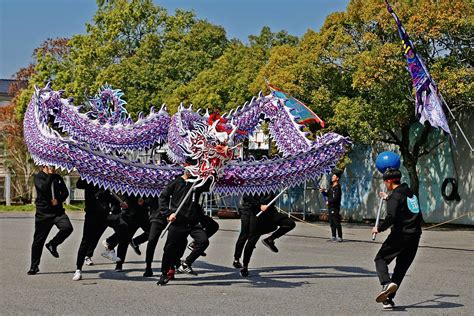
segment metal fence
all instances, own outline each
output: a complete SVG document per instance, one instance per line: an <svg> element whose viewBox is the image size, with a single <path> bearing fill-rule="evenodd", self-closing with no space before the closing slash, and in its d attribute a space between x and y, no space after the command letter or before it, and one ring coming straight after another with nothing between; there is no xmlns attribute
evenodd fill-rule
<svg viewBox="0 0 474 316"><path fill-rule="evenodd" d="M289 189L278 198L276 205L283 210L292 214L299 214L304 218L311 214L319 214L326 211L325 206L317 187L314 183L308 182L301 186ZM34 201L36 193L34 189L33 178L25 179L25 177L8 175L3 174L0 178L0 203L4 203L7 205L23 203L27 200ZM206 193L202 195L201 200L204 210L209 214L214 215L218 210L223 209L238 211L240 207L241 200L241 196L235 195L226 195L211 193ZM84 200L84 190L76 189L76 183L79 178L79 175L65 175L63 177L70 193L66 203L69 204L72 202ZM23 192L19 192L18 187L18 183L28 183L28 188L23 188Z"/></svg>
<svg viewBox="0 0 474 316"><path fill-rule="evenodd" d="M319 191L319 186L312 182L308 182L300 186L286 190L276 201L276 206L292 215L298 215L305 219L310 215L318 215L327 212L325 204ZM213 215L218 211L222 209L231 210L238 212L241 205L241 196L233 195L226 195L211 193L206 193L202 195L201 200L205 212L209 215Z"/></svg>
<svg viewBox="0 0 474 316"><path fill-rule="evenodd" d="M34 188L33 177L29 177L7 174L9 173L0 174L0 203L8 205L17 204L22 204L28 201L34 201L36 195L36 191ZM80 176L71 175L67 175L63 177L70 194L65 203L69 204L73 201L84 201L84 191L76 188L75 185Z"/></svg>

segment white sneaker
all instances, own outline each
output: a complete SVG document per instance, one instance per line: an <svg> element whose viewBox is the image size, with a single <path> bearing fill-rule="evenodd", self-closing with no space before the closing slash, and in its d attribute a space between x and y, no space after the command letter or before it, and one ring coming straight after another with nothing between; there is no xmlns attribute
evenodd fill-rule
<svg viewBox="0 0 474 316"><path fill-rule="evenodd" d="M102 245L107 249L105 250L109 250L109 242L108 244L107 240L103 240L102 243Z"/></svg>
<svg viewBox="0 0 474 316"><path fill-rule="evenodd" d="M89 266L93 266L94 264L94 262L93 262L91 257L87 257L86 255L85 260L85 265Z"/></svg>
<svg viewBox="0 0 474 316"><path fill-rule="evenodd" d="M121 260L120 258L116 256L115 251L115 250L111 249L113 250L107 250L105 251L101 254L103 257L115 262L120 262Z"/></svg>
<svg viewBox="0 0 474 316"><path fill-rule="evenodd" d="M78 281L82 279L82 274L81 270L76 270L72 279L74 281Z"/></svg>

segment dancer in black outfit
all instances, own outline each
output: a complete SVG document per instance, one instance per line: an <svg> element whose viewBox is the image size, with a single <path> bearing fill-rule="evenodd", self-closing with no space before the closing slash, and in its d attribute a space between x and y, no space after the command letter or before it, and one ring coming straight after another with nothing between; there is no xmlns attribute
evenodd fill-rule
<svg viewBox="0 0 474 316"><path fill-rule="evenodd" d="M372 228L372 233L377 234L391 227L391 232L382 245L374 260L379 279L382 286L382 290L376 298L376 302L383 302L383 308L394 308L395 304L393 300L397 290L400 286L405 275L416 255L419 244L421 233L421 224L423 219L419 207L418 199L406 183L400 184L401 174L398 169L388 169L383 173L384 184L391 193L390 195L382 191L379 195L387 201L387 214L384 221L376 227ZM396 258L396 262L392 276L389 275L388 266Z"/></svg>
<svg viewBox="0 0 474 316"><path fill-rule="evenodd" d="M69 219L64 210L63 203L69 195L68 190L61 176L55 173L54 167L44 166L40 172L34 176L34 182L37 193L35 202L36 206L35 221L35 229L31 253L31 264L30 269L26 274L33 275L39 272L39 266L43 248L43 244L53 256L58 258L59 254L56 248L72 233L73 228ZM50 231L54 225L60 230L45 246L45 242Z"/></svg>
<svg viewBox="0 0 474 316"><path fill-rule="evenodd" d="M169 281L167 274L178 259L187 242L187 236L190 235L194 240L194 247L192 251L179 267L178 271L184 273L195 274L192 268L192 264L205 250L209 244L208 238L205 231L199 223L202 216L202 208L198 203L201 193L209 189L209 184L207 183L197 188L193 187L192 183L186 180L190 180L190 175L187 170L183 175L177 177L171 182L167 186L160 195L159 202L160 212L172 223L169 228L162 261L162 274L157 284L164 285ZM184 203L182 208L176 216L174 213L182 202ZM184 200L190 189L191 193L186 200Z"/></svg>
<svg viewBox="0 0 474 316"><path fill-rule="evenodd" d="M120 272L123 268L123 264L125 261L129 243L138 255L142 255L137 245L142 243L148 240L150 228L150 222L147 208L143 199L135 196L125 195L124 200L126 206L123 210L122 215L122 219L126 222L128 227L126 235L121 240L118 246L117 253L118 256L121 260L116 265L115 271ZM137 244L135 244L133 237L136 232L140 227L144 232L138 236L137 236L135 240ZM109 238L115 238L113 236Z"/></svg>
<svg viewBox="0 0 474 316"><path fill-rule="evenodd" d="M127 231L127 224L121 219L120 214L117 214L118 204L117 200L108 191L88 183L82 179L77 180L76 188L85 189L85 215L83 233L77 256L76 265L76 270L72 280L77 281L82 279L82 268L86 257L92 257L91 253L93 252L106 228L111 226L119 235L123 236ZM114 261L120 261L120 258L115 255L115 251L112 249L107 254L107 258Z"/></svg>
<svg viewBox="0 0 474 316"><path fill-rule="evenodd" d="M341 199L342 195L341 191L341 187L339 183L340 178L343 172L338 170L333 173L331 180L331 185L327 193L324 189L320 189L321 193L326 196L327 200L326 203L328 207L329 222L331 229L331 240L341 242L343 241L341 221L340 211ZM336 239L336 230L338 236Z"/></svg>
<svg viewBox="0 0 474 316"><path fill-rule="evenodd" d="M278 212L274 204L268 205L276 196L272 194L251 195L245 194L242 199L241 222L241 231L235 247L233 267L241 268L240 273L243 277L249 276L248 265L254 249L261 235L267 234L273 232L270 236L261 241L262 243L273 252L278 252L278 248L275 245L275 240L279 238L295 228L295 222L287 216ZM244 251L243 264L241 265L239 260L243 250ZM261 211L263 212L259 217L255 216Z"/></svg>

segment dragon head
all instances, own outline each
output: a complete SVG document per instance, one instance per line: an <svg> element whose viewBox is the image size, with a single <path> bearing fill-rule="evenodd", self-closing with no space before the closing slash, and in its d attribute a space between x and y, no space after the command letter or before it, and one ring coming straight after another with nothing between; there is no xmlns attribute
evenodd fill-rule
<svg viewBox="0 0 474 316"><path fill-rule="evenodd" d="M196 186L200 186L211 180L210 188L213 188L217 180L223 173L223 168L225 163L233 158L235 147L231 147L232 142L231 135L226 132L218 132L216 129L216 124L209 125L205 122L199 121L193 122L193 128L187 131L185 141L181 146L185 153L188 163L185 163L185 170L189 172L192 177L191 182L198 182Z"/></svg>
<svg viewBox="0 0 474 316"><path fill-rule="evenodd" d="M51 85L48 81L48 84L43 88L39 88L35 86L35 90L34 95L32 100L34 103L38 112L38 118L41 123L48 123L51 115L55 115L59 111L62 109L64 99L61 98L64 92L63 90L55 91L51 89Z"/></svg>

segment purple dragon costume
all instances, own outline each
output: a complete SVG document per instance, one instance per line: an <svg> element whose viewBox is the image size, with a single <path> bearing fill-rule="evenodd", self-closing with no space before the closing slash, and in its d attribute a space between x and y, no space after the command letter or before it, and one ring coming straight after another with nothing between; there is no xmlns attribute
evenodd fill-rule
<svg viewBox="0 0 474 316"><path fill-rule="evenodd" d="M26 112L24 120L24 137L29 151L36 164L51 165L70 171L74 169L88 182L116 192L156 197L170 180L183 172L182 163L189 157L199 164L185 167L198 177L214 177L214 192L230 194L259 193L279 190L289 186L295 186L329 172L344 153L346 146L351 143L346 137L333 133L328 133L312 141L308 139L291 108L285 107L285 101L280 94L261 95L225 116L228 122L223 124L228 132L217 132L214 125L207 124L208 111L202 115L197 111L180 106L178 112L170 116L164 106L157 112L152 108L148 116L140 114L137 122L132 120L124 107L126 102L121 99L123 93L108 86L103 87L95 97L89 100L92 110L82 114L79 107L74 106L71 99L62 98L62 91L53 91L48 84L44 89L36 88ZM268 120L270 133L282 156L261 160L234 160L231 152L233 146L241 142L255 131L263 119ZM139 152L168 144L167 154L173 163L145 163L128 158Z"/></svg>

